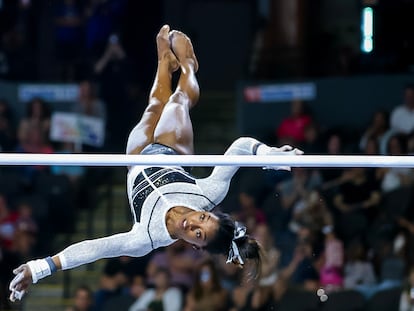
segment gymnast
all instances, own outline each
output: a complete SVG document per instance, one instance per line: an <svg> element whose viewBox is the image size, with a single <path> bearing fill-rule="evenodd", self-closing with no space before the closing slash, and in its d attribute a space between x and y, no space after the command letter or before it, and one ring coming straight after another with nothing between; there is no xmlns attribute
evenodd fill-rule
<svg viewBox="0 0 414 311"><path fill-rule="evenodd" d="M10 284L10 301L21 300L29 286L59 270L68 270L100 259L121 256L140 257L157 248L168 246L181 238L199 249L203 249L214 254L226 254L228 263L232 263L241 267L249 261L259 271L261 259L261 250L259 244L247 234L246 229L243 225L231 219L227 214L213 210L224 198L228 191L230 181L239 168L235 166L217 166L207 178L196 178L185 171L182 167L160 166L155 167L139 166L128 167L127 182L127 192L133 218L133 224L130 231L100 238L78 242L68 247L54 256L29 261L14 270L15 277ZM158 63L154 83L150 92L148 105L139 122L131 132L127 142L126 153L131 154L138 154L193 155L193 130L189 112L199 99L199 86L195 75L199 66L190 39L182 32L170 29L169 25L164 25L156 36ZM286 145L280 148L270 147L253 138L241 137L234 141L224 155L301 155L302 151ZM175 91L172 93L172 76L176 70L181 70ZM272 169L287 169L276 166Z"/></svg>

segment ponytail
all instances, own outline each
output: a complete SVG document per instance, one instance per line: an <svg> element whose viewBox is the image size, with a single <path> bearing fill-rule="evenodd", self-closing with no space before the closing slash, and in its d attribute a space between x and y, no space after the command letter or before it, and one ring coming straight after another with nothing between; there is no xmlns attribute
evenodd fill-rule
<svg viewBox="0 0 414 311"><path fill-rule="evenodd" d="M226 263L232 263L242 267L245 263L246 260L251 260L254 264L255 267L254 278L258 277L261 270L261 263L262 251L257 241L246 233L246 228L240 223L236 222L227 214L220 212L213 213L219 218L219 227L215 236L205 248L209 252L215 254L225 254L228 258Z"/></svg>

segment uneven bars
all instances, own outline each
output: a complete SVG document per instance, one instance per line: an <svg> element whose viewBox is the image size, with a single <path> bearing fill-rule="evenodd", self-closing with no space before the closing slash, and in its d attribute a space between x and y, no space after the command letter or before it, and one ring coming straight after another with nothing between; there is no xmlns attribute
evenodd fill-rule
<svg viewBox="0 0 414 311"><path fill-rule="evenodd" d="M131 166L135 165L154 166L197 166L201 167L224 166L255 167L283 166L300 167L414 167L414 156L385 156L351 155L283 155L264 156L242 155L136 155L114 154L48 154L26 153L0 153L0 166L7 166L30 165L41 165L50 166L54 165L77 166Z"/></svg>

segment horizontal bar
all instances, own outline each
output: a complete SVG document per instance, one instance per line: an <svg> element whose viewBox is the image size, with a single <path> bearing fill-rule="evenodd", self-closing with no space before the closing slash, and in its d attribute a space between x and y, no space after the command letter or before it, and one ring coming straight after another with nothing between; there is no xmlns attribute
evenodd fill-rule
<svg viewBox="0 0 414 311"><path fill-rule="evenodd" d="M224 166L255 167L278 166L305 167L414 167L414 156L378 156L356 155L302 155L298 156L292 155L261 156L245 155L136 155L114 154L47 154L25 153L0 153L0 165L5 166L28 165L43 165L50 166L54 165L77 166L131 166L135 165L154 166L196 166L201 167Z"/></svg>

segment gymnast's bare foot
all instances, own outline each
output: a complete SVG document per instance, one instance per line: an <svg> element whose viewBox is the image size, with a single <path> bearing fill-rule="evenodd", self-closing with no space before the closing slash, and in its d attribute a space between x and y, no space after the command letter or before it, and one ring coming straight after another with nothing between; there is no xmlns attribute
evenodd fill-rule
<svg viewBox="0 0 414 311"><path fill-rule="evenodd" d="M193 46L189 37L181 32L176 30L172 30L169 34L171 44L171 48L181 64L189 64L193 66L194 72L197 72L198 68L198 62L194 52Z"/></svg>
<svg viewBox="0 0 414 311"><path fill-rule="evenodd" d="M174 54L170 47L169 35L170 29L169 25L164 25L160 30L156 38L157 47L158 61L160 61L167 60L169 64L169 70L172 72L176 71L179 67L179 63L176 56Z"/></svg>

